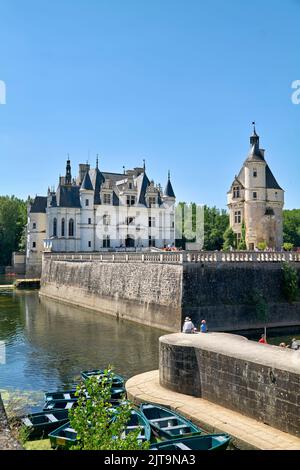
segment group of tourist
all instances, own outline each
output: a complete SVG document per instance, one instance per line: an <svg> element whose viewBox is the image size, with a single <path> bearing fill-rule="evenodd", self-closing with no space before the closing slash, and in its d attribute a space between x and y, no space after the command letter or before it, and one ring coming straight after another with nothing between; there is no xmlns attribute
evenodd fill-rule
<svg viewBox="0 0 300 470"><path fill-rule="evenodd" d="M293 350L299 350L300 348L300 341L296 341L298 340L295 338L293 338L291 342L291 344L286 344L285 342L281 342L279 345L279 347L285 348L289 348ZM262 344L267 344L267 340L265 335L264 333L261 337L258 342Z"/></svg>
<svg viewBox="0 0 300 470"><path fill-rule="evenodd" d="M199 332L193 323L190 317L186 317L184 321L182 332L190 334L197 333ZM202 333L206 333L207 331L207 327L206 320L203 319L201 322L200 328L200 332Z"/></svg>

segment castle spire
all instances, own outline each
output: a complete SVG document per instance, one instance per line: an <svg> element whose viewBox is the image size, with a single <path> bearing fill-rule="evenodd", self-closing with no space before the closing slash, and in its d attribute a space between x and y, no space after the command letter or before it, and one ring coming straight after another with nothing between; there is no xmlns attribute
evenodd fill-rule
<svg viewBox="0 0 300 470"><path fill-rule="evenodd" d="M257 133L256 132L255 121L252 122L253 128L253 133L250 137L250 142L251 148L253 145L257 145L259 149L259 137Z"/></svg>
<svg viewBox="0 0 300 470"><path fill-rule="evenodd" d="M99 154L97 154L96 163L96 168L98 171L99 167Z"/></svg>
<svg viewBox="0 0 300 470"><path fill-rule="evenodd" d="M68 158L67 162L66 169L65 184L67 184L71 185L72 183L71 167L71 163L69 158L69 154L68 153Z"/></svg>

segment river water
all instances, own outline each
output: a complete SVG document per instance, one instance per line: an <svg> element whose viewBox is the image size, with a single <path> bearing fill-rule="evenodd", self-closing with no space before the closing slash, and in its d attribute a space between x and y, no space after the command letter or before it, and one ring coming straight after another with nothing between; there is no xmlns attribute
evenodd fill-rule
<svg viewBox="0 0 300 470"><path fill-rule="evenodd" d="M0 289L0 342L5 345L5 359L0 357L0 390L5 402L14 399L16 404L20 396L25 401L28 409L35 412L43 403L43 391L70 388L79 378L81 370L114 366L115 370L127 378L140 373L158 368L158 338L166 332L125 321L84 309L72 307L51 300L40 298L37 291L11 291ZM3 277L0 284L4 284Z"/></svg>
<svg viewBox="0 0 300 470"><path fill-rule="evenodd" d="M140 373L158 368L158 338L166 332L121 320L85 309L70 306L40 297L37 291L14 291L0 289L0 296L0 347L0 391L5 402L16 408L26 405L26 411L37 411L43 403L43 391L71 388L80 376L80 371L87 369L100 368L112 365L116 371L127 378ZM289 343L293 336L300 333L300 329L281 331L280 335L269 330L268 342L278 344L283 341ZM240 332L250 339L257 340L264 331L250 332ZM12 279L1 277L0 284L11 283ZM4 348L5 358L1 357Z"/></svg>

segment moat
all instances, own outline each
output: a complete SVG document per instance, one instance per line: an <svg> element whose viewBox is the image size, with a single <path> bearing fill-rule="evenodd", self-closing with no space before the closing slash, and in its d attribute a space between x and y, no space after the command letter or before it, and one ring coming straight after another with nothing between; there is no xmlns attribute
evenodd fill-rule
<svg viewBox="0 0 300 470"><path fill-rule="evenodd" d="M0 341L5 342L6 359L4 364L0 363L0 391L5 402L14 397L23 397L29 410L38 409L43 402L43 391L71 387L78 379L81 370L113 365L118 372L128 378L138 374L158 368L158 338L166 332L126 321L119 321L115 318L92 311L74 307L39 297L39 292L0 290ZM282 341L289 342L292 336L300 333L300 329L290 329L285 332L281 330L280 337L274 332L269 333L269 343L278 344ZM261 331L243 334L251 339L258 339ZM11 279L2 277L0 284L11 283Z"/></svg>
<svg viewBox="0 0 300 470"><path fill-rule="evenodd" d="M71 387L78 379L81 370L113 365L118 372L128 378L136 374L158 368L158 339L164 332L128 322L118 321L114 318L83 309L70 307L53 301L40 299L37 291L30 292L2 290L0 294L0 341L5 342L6 357L5 364L0 363L0 391L5 403L8 398L23 397L27 402L29 409L34 410L43 404L43 391ZM4 284L3 277L0 284Z"/></svg>

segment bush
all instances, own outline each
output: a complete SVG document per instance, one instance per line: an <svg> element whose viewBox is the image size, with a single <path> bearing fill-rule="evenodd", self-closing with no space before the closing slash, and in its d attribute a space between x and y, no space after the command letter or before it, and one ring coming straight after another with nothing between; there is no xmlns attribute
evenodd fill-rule
<svg viewBox="0 0 300 470"><path fill-rule="evenodd" d="M257 248L261 251L262 251L266 250L267 246L267 244L264 240L263 242L259 242L257 245Z"/></svg>
<svg viewBox="0 0 300 470"><path fill-rule="evenodd" d="M298 274L296 269L292 267L289 263L284 263L282 268L283 276L283 292L288 302L292 303L292 302L297 300L299 296L298 278Z"/></svg>
<svg viewBox="0 0 300 470"><path fill-rule="evenodd" d="M291 243L284 243L283 245L283 249L286 251L292 251L294 247L295 246Z"/></svg>
<svg viewBox="0 0 300 470"><path fill-rule="evenodd" d="M150 442L142 442L138 440L140 429L130 432L125 436L124 431L130 418L132 408L132 404L127 401L123 401L117 408L113 408L110 402L111 396L111 386L114 375L111 369L107 369L104 373L103 379L99 382L95 377L91 377L77 387L78 405L69 411L70 423L73 428L77 433L78 445L72 447L72 449L79 450L134 450L149 449Z"/></svg>

